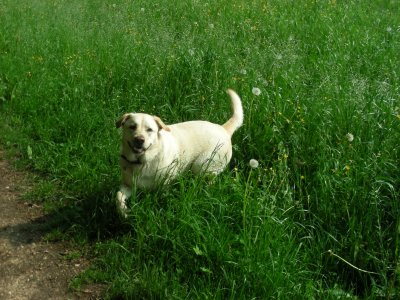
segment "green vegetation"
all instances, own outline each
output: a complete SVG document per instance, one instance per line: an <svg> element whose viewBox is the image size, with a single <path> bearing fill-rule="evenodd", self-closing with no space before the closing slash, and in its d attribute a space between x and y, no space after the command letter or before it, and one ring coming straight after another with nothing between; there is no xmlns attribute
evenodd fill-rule
<svg viewBox="0 0 400 300"><path fill-rule="evenodd" d="M3 0L0 5L0 143L18 157L20 163L41 176L42 181L29 197L44 202L54 217L54 236L63 235L89 247L95 260L93 267L75 278L72 285L76 288L89 281L108 284L106 298L147 299L255 299L278 298L284 299L397 298L400 293L400 3L396 1L306 1L245 1L153 1ZM168 187L152 192L141 192L131 201L132 211L127 221L120 220L115 212L114 199L119 183L118 155L120 135L113 124L124 111L143 111L160 116L167 124L194 119L203 119L223 123L230 115L229 99L224 91L232 87L242 97L246 123L234 136L234 157L229 168L213 182L187 174ZM249 159L258 159L259 168L249 168ZM251 92L254 86L262 91L258 97Z"/></svg>

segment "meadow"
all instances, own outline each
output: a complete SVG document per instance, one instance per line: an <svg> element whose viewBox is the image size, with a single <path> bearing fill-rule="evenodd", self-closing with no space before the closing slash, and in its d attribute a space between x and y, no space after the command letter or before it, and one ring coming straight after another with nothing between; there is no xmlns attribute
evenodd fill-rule
<svg viewBox="0 0 400 300"><path fill-rule="evenodd" d="M105 299L368 299L400 297L400 5L397 1L284 0L188 1L3 0L0 4L0 143L16 161L17 165L35 174L36 187L26 196L29 200L42 203L54 218L48 239L68 239L77 245L84 255L93 259L92 267L71 281L71 288L79 290L84 284L93 282L105 284ZM118 162L120 135L114 124L123 113L133 111L159 115L166 124L201 118L222 124L230 115L230 101L224 91L233 88L243 99L245 123L233 136L234 152L229 168L213 181L187 173L169 186L150 192L139 191L131 200L131 212L126 220L119 219L113 202L120 182ZM251 158L259 161L256 169L248 165Z"/></svg>

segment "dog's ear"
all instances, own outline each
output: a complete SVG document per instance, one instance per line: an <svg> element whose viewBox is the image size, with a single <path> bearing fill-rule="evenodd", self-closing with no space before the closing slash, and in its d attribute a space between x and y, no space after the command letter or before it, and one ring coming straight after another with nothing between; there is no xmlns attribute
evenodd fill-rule
<svg viewBox="0 0 400 300"><path fill-rule="evenodd" d="M160 130L162 129L167 131L171 131L169 127L166 125L165 124L159 117L155 116L153 116Z"/></svg>
<svg viewBox="0 0 400 300"><path fill-rule="evenodd" d="M129 120L130 115L131 114L127 113L125 114L117 120L115 124L116 124L116 128L120 128L127 120L128 118Z"/></svg>

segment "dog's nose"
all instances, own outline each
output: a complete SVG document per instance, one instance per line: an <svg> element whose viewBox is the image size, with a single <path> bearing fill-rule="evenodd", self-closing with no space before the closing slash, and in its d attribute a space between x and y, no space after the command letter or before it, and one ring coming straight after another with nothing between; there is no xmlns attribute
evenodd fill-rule
<svg viewBox="0 0 400 300"><path fill-rule="evenodd" d="M134 138L133 142L135 147L142 147L145 141L145 138L142 136L138 136Z"/></svg>

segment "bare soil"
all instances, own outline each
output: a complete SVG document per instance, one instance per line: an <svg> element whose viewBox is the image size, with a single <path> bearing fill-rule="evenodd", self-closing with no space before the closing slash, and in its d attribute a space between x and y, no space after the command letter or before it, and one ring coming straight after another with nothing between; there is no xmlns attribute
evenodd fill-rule
<svg viewBox="0 0 400 300"><path fill-rule="evenodd" d="M78 252L67 242L46 242L44 238L46 233L43 229L48 219L41 206L24 202L20 197L31 188L26 175L13 169L5 158L4 153L0 149L0 299L34 299L100 299L101 287L91 286L79 292L72 290L69 286L71 279L89 266L89 262L81 256L71 255Z"/></svg>

